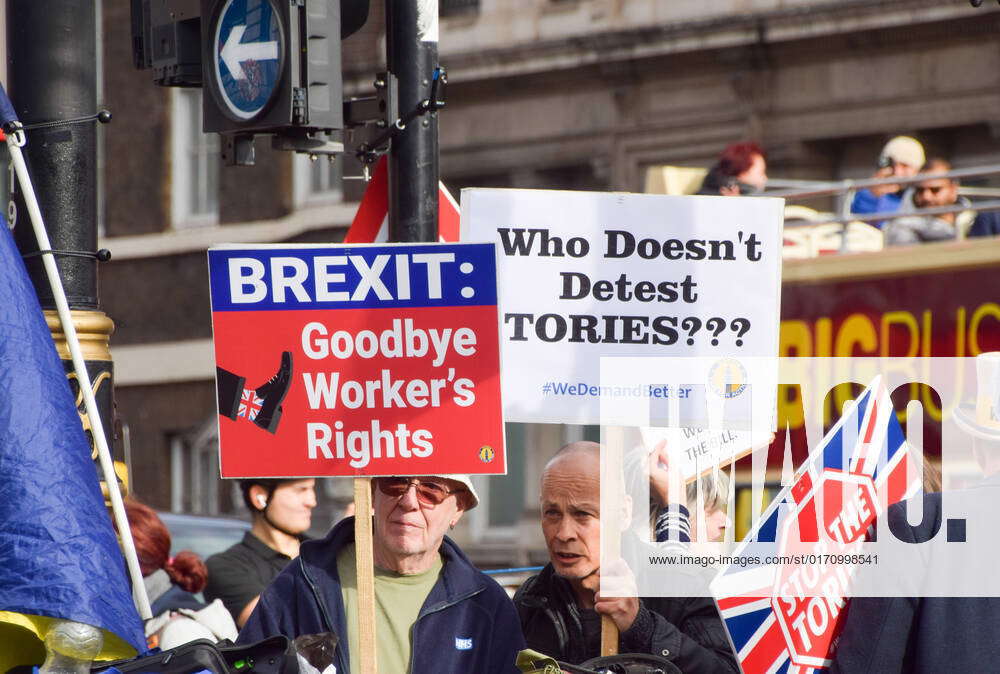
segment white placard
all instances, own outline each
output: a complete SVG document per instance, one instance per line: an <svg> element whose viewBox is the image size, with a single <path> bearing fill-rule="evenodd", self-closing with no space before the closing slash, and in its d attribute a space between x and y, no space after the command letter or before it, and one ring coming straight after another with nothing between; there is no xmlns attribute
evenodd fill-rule
<svg viewBox="0 0 1000 674"><path fill-rule="evenodd" d="M600 368L602 389L601 402L602 425L638 427L642 446L652 452L661 441L666 443L672 465L687 482L739 459L754 449L770 445L775 427L775 398L777 387L778 359L770 357L685 357L666 358L640 357L602 358Z"/></svg>
<svg viewBox="0 0 1000 674"><path fill-rule="evenodd" d="M535 190L467 189L462 191L462 241L497 242L501 287L503 394L506 419L520 422L600 424L601 356L637 356L776 357L779 319L783 200L772 198L681 196Z"/></svg>

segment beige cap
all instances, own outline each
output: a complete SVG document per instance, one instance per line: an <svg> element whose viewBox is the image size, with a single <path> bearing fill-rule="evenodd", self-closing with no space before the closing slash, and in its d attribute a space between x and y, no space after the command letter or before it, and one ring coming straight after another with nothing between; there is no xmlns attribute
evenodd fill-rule
<svg viewBox="0 0 1000 674"><path fill-rule="evenodd" d="M916 168L922 167L925 162L925 153L922 144L917 140L908 136L896 136L886 143L881 153L881 157L890 159L895 162L907 165Z"/></svg>
<svg viewBox="0 0 1000 674"><path fill-rule="evenodd" d="M471 497L471 504L467 510L470 510L479 504L479 497L473 485L470 475L464 474L449 474L447 475L437 475L440 477L448 479L462 483L467 489Z"/></svg>
<svg viewBox="0 0 1000 674"><path fill-rule="evenodd" d="M479 497L473 485L470 475L466 474L431 474L427 475L413 475L413 477L436 477L443 478L459 482L465 486L471 498L471 505L465 510L470 510L479 504Z"/></svg>
<svg viewBox="0 0 1000 674"><path fill-rule="evenodd" d="M465 510L471 510L479 504L479 494L476 493L476 488L472 486L472 478L467 475L436 475L427 475L423 477L441 477L460 482L465 485L465 488L469 490L469 494L472 498L472 504ZM420 477L418 474L413 477Z"/></svg>

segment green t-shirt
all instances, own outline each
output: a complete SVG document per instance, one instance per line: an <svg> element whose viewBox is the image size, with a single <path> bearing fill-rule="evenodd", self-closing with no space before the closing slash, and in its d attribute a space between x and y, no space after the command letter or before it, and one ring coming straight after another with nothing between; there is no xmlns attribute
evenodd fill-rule
<svg viewBox="0 0 1000 674"><path fill-rule="evenodd" d="M402 575L375 567L375 606L377 663L379 672L409 672L412 646L412 628L427 597L438 578L443 565L439 555L428 571L414 575ZM350 668L352 672L360 672L357 609L357 582L355 545L351 543L339 552L337 563L346 613L348 646L350 654Z"/></svg>

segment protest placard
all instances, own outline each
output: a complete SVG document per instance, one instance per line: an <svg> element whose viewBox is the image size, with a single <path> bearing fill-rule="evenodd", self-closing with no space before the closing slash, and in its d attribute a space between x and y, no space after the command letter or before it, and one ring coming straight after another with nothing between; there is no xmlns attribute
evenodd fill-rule
<svg viewBox="0 0 1000 674"><path fill-rule="evenodd" d="M912 495L921 484L890 397L881 377L877 377L847 410L795 474L791 485L778 493L749 534L729 558L734 562L722 569L712 583L712 590L743 672L751 674L797 669L821 672L830 667L847 612L853 575L871 561L863 548L867 530L886 507Z"/></svg>
<svg viewBox="0 0 1000 674"><path fill-rule="evenodd" d="M687 482L741 458L753 450L770 444L775 426L775 396L777 388L778 361L772 357L693 356L661 357L640 356L614 357L603 356L600 365L600 399L602 424L612 424L638 428L642 446L649 452L657 451L659 445L665 442L672 468Z"/></svg>
<svg viewBox="0 0 1000 674"><path fill-rule="evenodd" d="M755 449L767 446L774 435L766 430L755 432L727 429L715 429L696 427L665 428L659 427L641 427L641 434L644 447L652 453L662 441L669 447L671 460L676 462L677 469L684 482L688 483L721 467L739 460Z"/></svg>
<svg viewBox="0 0 1000 674"><path fill-rule="evenodd" d="M670 458L686 483L741 459L755 449L767 447L773 439L774 419L773 401L776 389L774 360L765 358L737 358L723 357L707 365L704 358L670 359L674 364L670 373L660 371L661 381L672 380L676 391L686 393L686 398L671 397L659 405L650 404L650 425L641 425L640 432L645 448L653 452L659 443L665 442L670 449ZM691 372L699 365L706 370L702 385L695 384ZM667 414L659 418L659 408L667 408ZM750 380L756 383L751 391Z"/></svg>
<svg viewBox="0 0 1000 674"><path fill-rule="evenodd" d="M508 421L600 424L600 357L607 356L775 356L777 352L781 254L782 200L764 198L682 197L655 195L529 190L469 189L462 192L462 240L496 242L500 261L505 413Z"/></svg>
<svg viewBox="0 0 1000 674"><path fill-rule="evenodd" d="M211 248L209 258L219 409L220 466L223 477L276 477L450 474L504 474L506 469L500 392L495 250L492 244L399 244L338 246L286 245Z"/></svg>

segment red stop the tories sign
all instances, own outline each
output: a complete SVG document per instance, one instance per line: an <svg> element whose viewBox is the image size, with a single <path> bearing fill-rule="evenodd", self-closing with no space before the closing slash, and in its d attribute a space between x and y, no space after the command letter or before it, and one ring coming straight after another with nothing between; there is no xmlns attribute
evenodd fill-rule
<svg viewBox="0 0 1000 674"><path fill-rule="evenodd" d="M787 645L792 663L804 667L828 667L832 662L832 654L846 615L847 602L845 598L854 566L844 557L857 552L877 512L877 496L874 484L870 476L826 469L811 490L809 475L804 475L797 487L806 487L806 492L786 521L782 536L781 553L783 559L772 600L772 607Z"/></svg>

